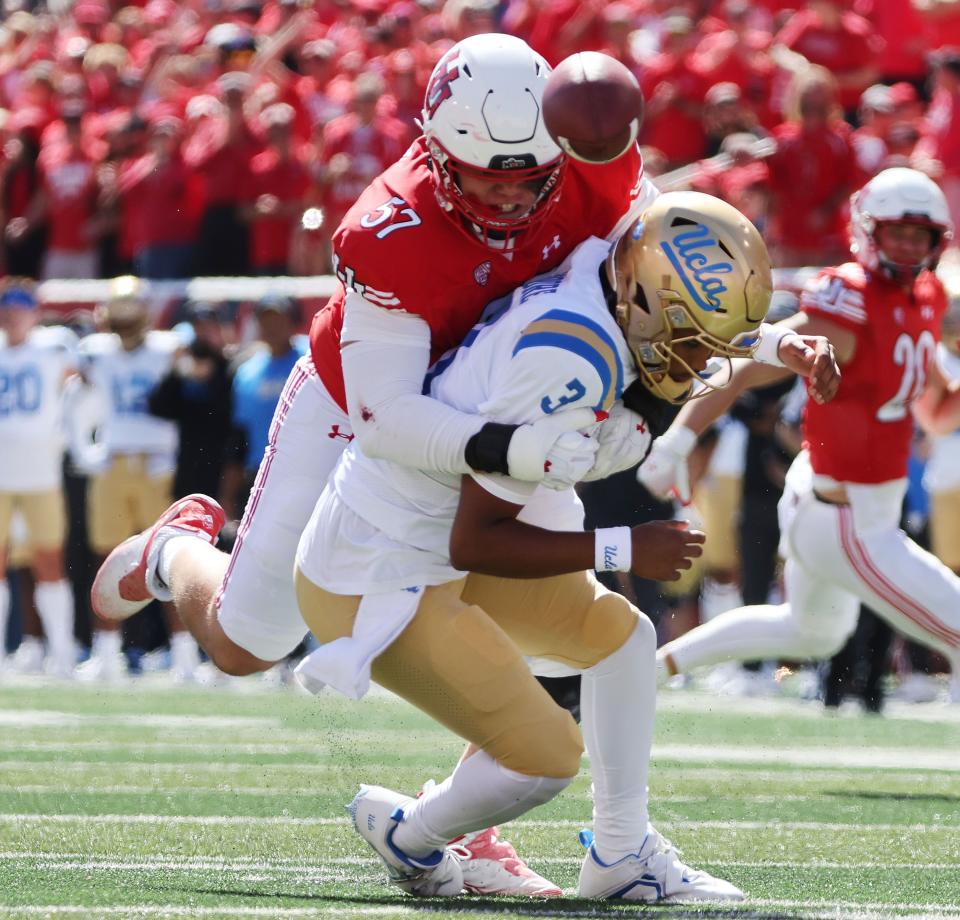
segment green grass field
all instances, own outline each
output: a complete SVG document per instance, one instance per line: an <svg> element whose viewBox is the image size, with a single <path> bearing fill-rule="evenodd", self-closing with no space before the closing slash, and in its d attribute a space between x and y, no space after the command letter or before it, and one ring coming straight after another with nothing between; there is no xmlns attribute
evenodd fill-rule
<svg viewBox="0 0 960 920"><path fill-rule="evenodd" d="M614 917L645 912L643 908L577 900L575 888L581 853L576 834L590 819L587 767L566 793L505 832L533 866L571 892L562 902L473 899L415 901L387 887L379 865L348 823L343 807L362 780L414 791L428 777L442 778L458 754L458 742L401 702L379 696L352 705L333 695L318 698L268 690L255 680L242 686L208 691L165 688L145 682L124 688L19 685L0 687L0 918L207 918L488 917ZM661 699L651 784L652 818L692 863L735 881L751 899L737 908L653 908L655 917L779 918L960 917L960 716L946 707L914 707L883 719L855 716L825 717L814 704L722 700L695 693L672 693Z"/></svg>

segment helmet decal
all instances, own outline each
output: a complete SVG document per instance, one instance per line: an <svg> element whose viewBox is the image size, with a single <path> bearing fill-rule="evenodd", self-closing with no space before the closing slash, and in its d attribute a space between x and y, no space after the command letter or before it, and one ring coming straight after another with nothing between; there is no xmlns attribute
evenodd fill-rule
<svg viewBox="0 0 960 920"><path fill-rule="evenodd" d="M722 246L705 224L678 219L674 221L671 230L678 225L684 228L662 243L664 252L677 272L679 278L697 306L706 311L723 310L721 298L728 290L719 276L733 273L733 264L729 261L722 261L730 254L723 252Z"/></svg>
<svg viewBox="0 0 960 920"><path fill-rule="evenodd" d="M441 60L435 68L429 82L425 93L424 112L428 118L433 118L442 102L451 98L453 93L451 84L460 76L459 60L455 49L451 49Z"/></svg>

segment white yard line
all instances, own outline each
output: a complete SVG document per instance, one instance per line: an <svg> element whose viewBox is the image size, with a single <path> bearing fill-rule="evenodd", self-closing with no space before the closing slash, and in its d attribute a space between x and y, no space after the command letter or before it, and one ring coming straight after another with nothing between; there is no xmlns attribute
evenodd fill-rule
<svg viewBox="0 0 960 920"><path fill-rule="evenodd" d="M343 773L343 768L332 763L297 762L265 763L239 763L211 760L190 760L171 762L146 762L142 760L94 760L42 761L13 759L0 761L0 773L25 770L33 774L43 769L52 771L59 775L66 772L104 771L114 774L121 772L172 772L179 776L186 773L203 772L222 773L252 773L277 772L314 774ZM851 780L851 771L831 768L822 769L770 770L752 770L737 777L759 782L808 782L812 784L830 782L847 782ZM680 778L715 779L730 782L730 769L693 764L688 767L671 766L669 774L661 775L672 782ZM901 772L896 774L896 779L908 783L912 780L920 782L930 779L927 772L908 773ZM857 778L862 780L872 772L878 775L886 772L882 767L869 771L856 769ZM667 793L662 793L662 799L676 800ZM856 789L849 795L857 796Z"/></svg>
<svg viewBox="0 0 960 920"><path fill-rule="evenodd" d="M0 909L0 917L16 918L41 915L120 916L125 918L206 917L324 918L334 916L377 916L408 913L412 916L434 913L443 914L480 914L505 917L507 911L500 905L479 905L472 907L468 897L454 902L432 904L417 902L390 904L365 907L332 903L327 907L193 907L172 905L89 907L77 905L41 905ZM907 903L862 903L847 901L806 901L771 899L756 899L726 908L721 915L729 917L732 911L743 910L746 917L756 908L773 908L818 911L818 916L823 917L822 911L829 911L840 920L870 920L892 917L891 911L898 911L897 916L908 916L913 919L960 917L960 904L934 905ZM603 904L595 910L585 909L558 911L559 916L566 918L586 918L616 916L638 916L629 906L621 910L609 904ZM543 904L524 905L513 901L510 905L510 916L545 917Z"/></svg>
<svg viewBox="0 0 960 920"><path fill-rule="evenodd" d="M668 744L654 746L652 759L715 765L721 763L742 764L753 763L808 767L841 767L849 769L904 769L960 772L960 761L953 752L943 749L871 747L855 748L830 748L821 746L800 748L782 748L777 746ZM320 734L315 742L277 740L273 743L216 741L208 744L186 741L79 741L73 742L51 741L17 741L10 739L0 745L0 754L28 751L58 752L91 751L109 752L130 750L159 753L206 752L213 756L236 754L290 754L329 755L331 745Z"/></svg>
<svg viewBox="0 0 960 920"><path fill-rule="evenodd" d="M317 794L317 786L293 786L285 785L281 788L265 788L261 786L236 786L226 783L215 786L200 786L192 784L184 784L177 786L119 784L107 785L74 785L64 782L56 783L26 784L15 782L0 782L0 794L52 794L75 795L121 794L142 795L182 795L211 794L259 797L276 797ZM823 795L779 794L732 794L728 795L674 795L663 796L658 799L659 804L697 804L727 800L734 800L739 803L770 804L785 802L823 802Z"/></svg>
<svg viewBox="0 0 960 920"><path fill-rule="evenodd" d="M38 851L0 852L0 862L36 862L38 868L45 870L118 871L184 871L253 872L278 874L307 875L320 872L327 866L361 866L377 868L382 864L377 857L318 857L313 863L289 859L242 857L227 859L204 857L172 859L164 857L149 857L96 859L80 853L57 854ZM960 871L960 862L935 863L874 861L747 861L706 859L705 864L726 869L807 869L858 870L869 869L925 871ZM532 862L538 865L575 867L582 862L580 857L535 857Z"/></svg>
<svg viewBox="0 0 960 920"><path fill-rule="evenodd" d="M245 717L198 715L118 714L100 714L78 713L56 710L22 709L11 711L0 711L0 727L33 728L68 727L89 727L119 726L139 728L171 728L179 730L194 728L205 730L216 729L246 729L267 731L280 728L282 724L279 719L264 717Z"/></svg>
<svg viewBox="0 0 960 920"><path fill-rule="evenodd" d="M79 814L1 813L0 823L69 824L128 824L230 826L348 826L353 822L347 817L236 816L204 815L106 814L91 815ZM874 824L831 822L780 822L721 820L687 821L683 820L667 820L658 822L661 827L678 829L777 830L887 832L923 832L948 831L960 833L960 825L931 823L897 824ZM513 826L544 829L555 828L560 829L583 828L584 820L520 820L513 822Z"/></svg>

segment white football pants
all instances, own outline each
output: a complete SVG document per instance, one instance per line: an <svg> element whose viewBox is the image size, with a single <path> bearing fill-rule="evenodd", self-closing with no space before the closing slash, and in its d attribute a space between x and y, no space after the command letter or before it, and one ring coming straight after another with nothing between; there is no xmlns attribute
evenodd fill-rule
<svg viewBox="0 0 960 920"><path fill-rule="evenodd" d="M338 459L353 436L348 416L329 395L317 375L310 357L305 355L291 370L272 420L268 443L238 531L228 568L217 597L218 619L229 639L257 657L269 661L279 660L292 652L308 631L298 609L294 588L293 573L299 539Z"/></svg>
<svg viewBox="0 0 960 920"><path fill-rule="evenodd" d="M902 633L947 655L956 673L960 671L960 578L935 557L918 546L895 524L900 504L894 501L882 514L860 515L864 522L857 522L854 507L832 505L818 500L810 490L798 494L787 491L781 503L781 526L787 563L785 573L786 603L778 606L758 605L731 611L669 643L660 653L670 655L679 673L725 661L783 657L825 659L839 651L856 627L860 603L865 604ZM854 492L871 487L847 486Z"/></svg>

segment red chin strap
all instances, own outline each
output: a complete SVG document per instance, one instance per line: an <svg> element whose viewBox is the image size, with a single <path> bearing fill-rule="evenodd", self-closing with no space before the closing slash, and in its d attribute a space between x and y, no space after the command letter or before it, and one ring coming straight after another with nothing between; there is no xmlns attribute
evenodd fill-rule
<svg viewBox="0 0 960 920"><path fill-rule="evenodd" d="M463 218L468 225L466 229L481 237L485 243L495 243L504 247L513 236L544 218L555 204L566 168L567 159L564 155L544 165L513 169L498 169L484 168L462 162L453 157L435 140L430 140L429 145L438 179L438 195L446 210ZM464 195L457 180L459 176L468 176L488 181L496 180L521 183L541 182L540 192L531 207L517 215L506 215L497 209L471 200Z"/></svg>

